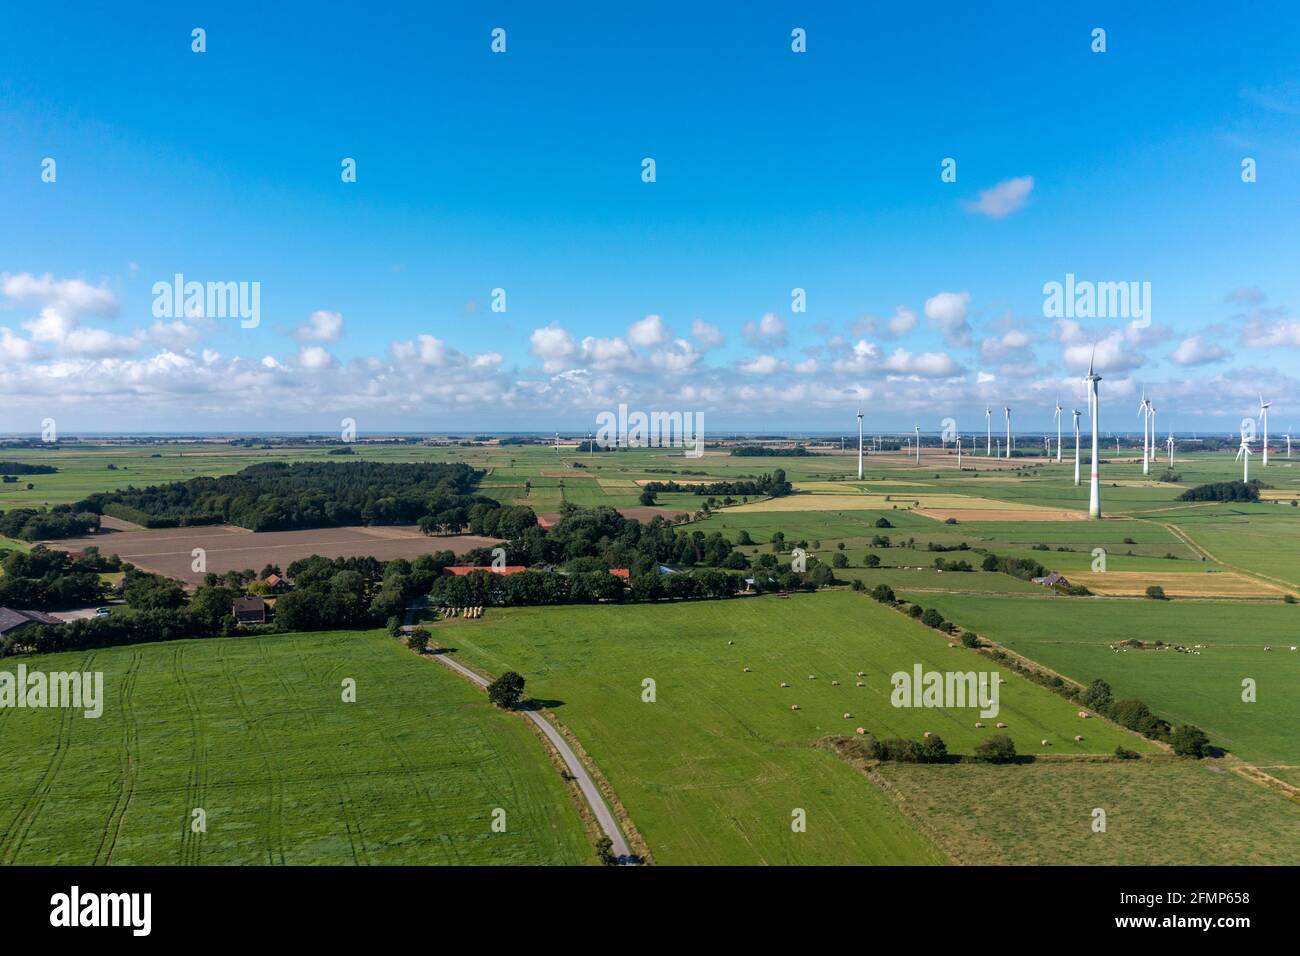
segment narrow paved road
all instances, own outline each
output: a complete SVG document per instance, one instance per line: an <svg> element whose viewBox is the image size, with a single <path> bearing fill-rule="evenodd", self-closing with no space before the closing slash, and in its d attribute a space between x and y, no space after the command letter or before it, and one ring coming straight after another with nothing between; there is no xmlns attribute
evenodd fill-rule
<svg viewBox="0 0 1300 956"><path fill-rule="evenodd" d="M582 792L603 831L611 839L613 853L623 863L631 858L631 851L614 817L589 774L563 736L538 712L531 710L521 710L523 714L540 728L561 756L569 771L577 781ZM446 653L434 651L429 656L485 688L490 682L467 667L452 659ZM413 626L408 624L403 630L409 630Z"/></svg>

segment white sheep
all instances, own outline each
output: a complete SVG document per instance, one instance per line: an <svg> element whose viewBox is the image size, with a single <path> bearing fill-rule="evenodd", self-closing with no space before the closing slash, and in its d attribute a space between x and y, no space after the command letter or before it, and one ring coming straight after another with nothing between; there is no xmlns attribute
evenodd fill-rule
<svg viewBox="0 0 1300 956"><path fill-rule="evenodd" d="M859 671L856 676L860 677L864 677L866 676L864 671Z"/></svg>
<svg viewBox="0 0 1300 956"><path fill-rule="evenodd" d="M782 688L788 688L790 685L786 682L781 682L779 686Z"/></svg>
<svg viewBox="0 0 1300 956"><path fill-rule="evenodd" d="M809 674L808 677L809 680L815 680L817 676Z"/></svg>
<svg viewBox="0 0 1300 956"><path fill-rule="evenodd" d="M1086 711L1082 710L1078 712L1078 717L1084 719L1088 719L1091 715Z"/></svg>
<svg viewBox="0 0 1300 956"><path fill-rule="evenodd" d="M1041 740L1041 745L1046 746L1050 746L1049 742L1046 738Z"/></svg>
<svg viewBox="0 0 1300 956"><path fill-rule="evenodd" d="M1007 726L1007 724L1003 722L997 722L996 727L1000 729L1008 727Z"/></svg>
<svg viewBox="0 0 1300 956"><path fill-rule="evenodd" d="M839 686L840 682L838 680L834 680L831 682L831 686Z"/></svg>
<svg viewBox="0 0 1300 956"><path fill-rule="evenodd" d="M792 711L796 711L800 709L800 706L797 704L792 704L790 708Z"/></svg>
<svg viewBox="0 0 1300 956"><path fill-rule="evenodd" d="M865 735L866 731L864 727L856 727L855 732L859 735Z"/></svg>
<svg viewBox="0 0 1300 956"><path fill-rule="evenodd" d="M1077 742L1082 742L1084 739L1084 737L1080 735L1075 735L1074 740Z"/></svg>
<svg viewBox="0 0 1300 956"><path fill-rule="evenodd" d="M742 670L746 673L749 673L753 670L749 667L747 666Z"/></svg>
<svg viewBox="0 0 1300 956"><path fill-rule="evenodd" d="M984 728L984 723L982 722L976 722L974 726L976 727L974 728L980 729Z"/></svg>
<svg viewBox="0 0 1300 956"><path fill-rule="evenodd" d="M860 688L865 686L865 682L861 681L856 682L856 686Z"/></svg>
<svg viewBox="0 0 1300 956"><path fill-rule="evenodd" d="M843 715L844 720L845 719L851 719L852 715L851 713L847 712L846 711Z"/></svg>
<svg viewBox="0 0 1300 956"><path fill-rule="evenodd" d="M932 736L931 732L927 731L926 730L923 734L923 738L928 738Z"/></svg>

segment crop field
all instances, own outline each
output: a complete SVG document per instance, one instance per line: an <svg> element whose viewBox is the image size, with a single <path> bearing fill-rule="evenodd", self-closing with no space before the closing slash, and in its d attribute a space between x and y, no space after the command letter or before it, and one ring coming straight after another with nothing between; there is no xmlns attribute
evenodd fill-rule
<svg viewBox="0 0 1300 956"><path fill-rule="evenodd" d="M529 693L548 700L606 774L660 863L909 863L937 861L939 857L911 831L883 795L851 767L812 745L824 735L852 734L859 725L881 738L938 733L953 753L967 753L1001 721L1021 753L1106 754L1122 744L1149 753L1154 746L1100 720L1081 721L1069 701L1007 673L996 718L981 718L976 709L902 709L890 705L891 673L921 664L925 670L993 670L985 659L949 645L942 636L856 593L830 593L651 606L508 609L494 611L479 621L451 621L435 627L432 635L463 662L496 673L512 668L527 677ZM790 832L791 811L798 806L808 811L807 833ZM643 702L643 680L655 681L655 702Z"/></svg>
<svg viewBox="0 0 1300 956"><path fill-rule="evenodd" d="M1288 649L1300 643L1300 605L1161 601L1113 599L916 593L915 600L939 609L946 617L1081 682L1102 678L1110 683L1117 698L1140 698L1167 721L1194 723L1235 754L1262 767L1300 765L1300 736L1294 731L1300 718L1300 653ZM1109 645L1129 639L1204 646L1199 655L1163 650L1114 651ZM1256 682L1257 700L1244 703L1242 681L1248 677Z"/></svg>
<svg viewBox="0 0 1300 956"><path fill-rule="evenodd" d="M1239 777L1215 761L1192 763L1167 758L1124 762L1043 762L1005 767L970 764L930 766L885 763L876 772L904 799L907 813L957 863L975 865L1295 865L1300 862L1300 804ZM1105 832L1093 832L1096 809L1105 812Z"/></svg>
<svg viewBox="0 0 1300 956"><path fill-rule="evenodd" d="M1143 596L1148 586L1159 586L1170 598L1280 599L1288 590L1235 572L1199 569L1200 573L1188 571L1169 573L1137 571L1077 572L1070 575L1070 582L1084 585L1096 594L1111 596Z"/></svg>
<svg viewBox="0 0 1300 956"><path fill-rule="evenodd" d="M0 864L224 864L572 864L595 860L569 790L522 719L493 709L481 692L429 660L421 660L378 631L173 642L27 659L29 669L103 671L105 706L99 719L84 718L79 710L4 708L0 717ZM342 680L356 681L356 703L342 702ZM492 832L493 810L506 810L506 832ZM206 812L206 833L191 829L196 808Z"/></svg>
<svg viewBox="0 0 1300 956"><path fill-rule="evenodd" d="M286 567L292 562L315 554L327 557L370 555L383 560L414 557L448 549L460 555L477 547L492 547L499 539L470 535L428 536L411 526L348 527L276 532L252 532L228 525L118 531L48 542L50 546L76 550L95 545L105 554L116 554L139 567L191 583L201 583L205 571L194 571L193 549L202 548L206 556L205 572L223 573L230 570L259 569L268 563Z"/></svg>

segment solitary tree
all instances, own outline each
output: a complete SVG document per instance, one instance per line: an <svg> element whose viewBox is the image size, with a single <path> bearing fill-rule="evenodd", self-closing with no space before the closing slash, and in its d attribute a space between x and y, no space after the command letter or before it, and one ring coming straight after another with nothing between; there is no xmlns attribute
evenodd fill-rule
<svg viewBox="0 0 1300 956"><path fill-rule="evenodd" d="M505 672L488 686L488 695L491 702L501 708L510 708L516 705L522 697L525 681L522 676L512 671Z"/></svg>

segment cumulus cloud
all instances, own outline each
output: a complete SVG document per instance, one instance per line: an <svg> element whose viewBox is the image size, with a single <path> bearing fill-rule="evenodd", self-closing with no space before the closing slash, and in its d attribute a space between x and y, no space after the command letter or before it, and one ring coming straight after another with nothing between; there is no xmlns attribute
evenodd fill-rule
<svg viewBox="0 0 1300 956"><path fill-rule="evenodd" d="M336 364L334 358L327 350L320 346L308 346L301 349L297 357L297 363L300 367L311 370L316 370L330 368Z"/></svg>
<svg viewBox="0 0 1300 956"><path fill-rule="evenodd" d="M79 279L57 279L48 273L38 277L30 273L9 274L0 272L0 291L7 297L16 301L34 301L56 310L65 316L72 317L89 314L112 315L117 311L117 299L105 285L93 286Z"/></svg>
<svg viewBox="0 0 1300 956"><path fill-rule="evenodd" d="M1181 366L1197 366L1222 361L1228 357L1228 351L1213 343L1205 341L1201 335L1193 335L1184 339L1170 355L1170 360Z"/></svg>
<svg viewBox="0 0 1300 956"><path fill-rule="evenodd" d="M691 334L702 348L710 348L722 345L725 341L725 337L717 326L697 319L693 321Z"/></svg>
<svg viewBox="0 0 1300 956"><path fill-rule="evenodd" d="M894 336L901 336L909 332L916 326L917 316L913 311L903 306L897 306L894 315L890 320L887 326L890 334Z"/></svg>
<svg viewBox="0 0 1300 956"><path fill-rule="evenodd" d="M651 366L670 374L682 374L694 368L703 355L687 340L679 338L651 355Z"/></svg>
<svg viewBox="0 0 1300 956"><path fill-rule="evenodd" d="M533 355L542 360L544 369L551 372L562 370L577 351L577 346L571 334L556 323L534 330L530 336L530 350Z"/></svg>
<svg viewBox="0 0 1300 956"><path fill-rule="evenodd" d="M781 370L783 366L783 362L771 355L763 354L757 356L750 360L739 363L737 367L742 373L753 375L771 375Z"/></svg>
<svg viewBox="0 0 1300 956"><path fill-rule="evenodd" d="M180 350L195 344L201 336L199 330L179 319L171 322L165 322L161 320L155 320L147 331L146 335L149 341L165 346L173 351Z"/></svg>
<svg viewBox="0 0 1300 956"><path fill-rule="evenodd" d="M966 205L969 211L995 218L1002 218L1022 208L1033 189L1034 181L1032 175L1005 180L988 189L981 191L977 200Z"/></svg>
<svg viewBox="0 0 1300 956"><path fill-rule="evenodd" d="M629 344L621 337L607 338L588 337L583 338L581 345L581 358L584 363L597 370L606 370L637 367L639 359Z"/></svg>
<svg viewBox="0 0 1300 956"><path fill-rule="evenodd" d="M461 354L442 340L429 334L420 334L413 340L392 343L390 350L393 357L400 362L411 362L433 368L445 368L458 363L462 358Z"/></svg>
<svg viewBox="0 0 1300 956"><path fill-rule="evenodd" d="M1254 319L1248 323L1242 333L1242 341L1246 346L1254 348L1287 347L1300 347L1300 321L1292 319L1280 319L1273 321L1262 319Z"/></svg>
<svg viewBox="0 0 1300 956"><path fill-rule="evenodd" d="M769 312L763 315L757 323L752 322L746 322L742 330L745 340L755 347L769 346L780 347L786 346L787 338L786 326L782 319L774 313Z"/></svg>
<svg viewBox="0 0 1300 956"><path fill-rule="evenodd" d="M959 347L970 345L971 330L968 320L970 293L965 291L957 293L944 291L926 300L924 307L925 314L930 323L941 332L949 346Z"/></svg>
<svg viewBox="0 0 1300 956"><path fill-rule="evenodd" d="M38 357L39 351L31 341L16 334L9 327L0 327L0 364L15 363L31 361Z"/></svg>
<svg viewBox="0 0 1300 956"><path fill-rule="evenodd" d="M323 310L318 310L311 313L306 323L297 327L293 333L294 338L301 343L314 342L333 342L338 340L342 332L344 321L343 316L338 312Z"/></svg>
<svg viewBox="0 0 1300 956"><path fill-rule="evenodd" d="M671 332L660 316L656 314L651 314L640 320L629 325L627 332L627 341L638 347L652 347L668 341L671 337Z"/></svg>

